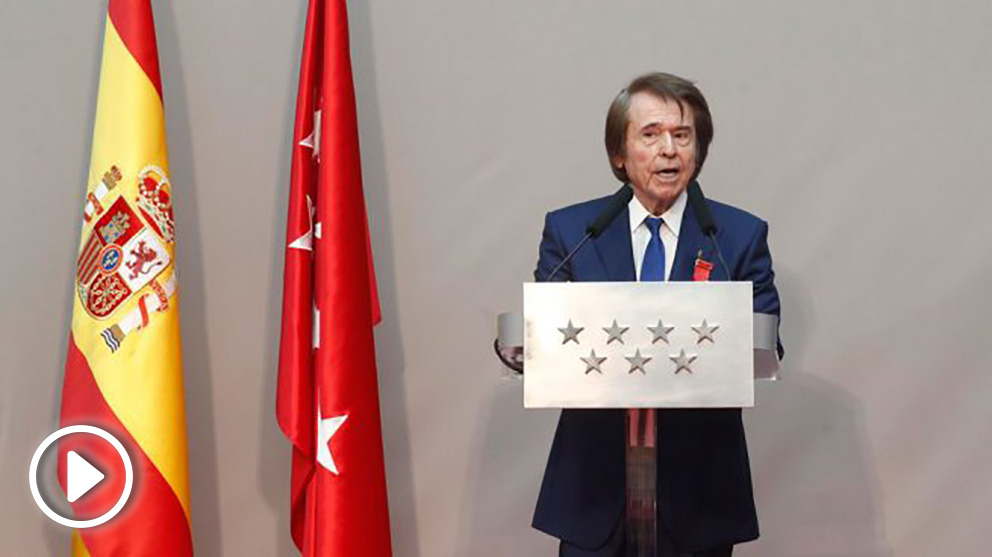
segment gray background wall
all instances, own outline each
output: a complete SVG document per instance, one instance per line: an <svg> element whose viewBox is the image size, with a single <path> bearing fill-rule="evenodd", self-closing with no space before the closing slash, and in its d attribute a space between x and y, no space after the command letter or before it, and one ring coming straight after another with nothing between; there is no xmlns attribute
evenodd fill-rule
<svg viewBox="0 0 992 557"><path fill-rule="evenodd" d="M717 136L701 180L709 195L767 218L784 309L785 380L758 388L758 407L746 413L763 538L738 550L741 556L926 556L987 554L992 482L985 471L992 456L992 324L989 157L992 145L990 4L981 1L839 2L528 2L352 0L349 5L366 190L385 319L377 334L393 539L397 557L553 555L554 541L528 527L557 412L522 410L521 384L504 377L489 351L496 313L520 305L520 283L531 276L544 211L614 190L600 141L605 109L616 91L635 74L659 68L696 79L713 106ZM282 258L292 119L306 2L179 1L155 3L177 209L195 544L200 555L292 555L287 516L289 449L273 417ZM69 533L45 518L30 499L25 473L34 447L55 427L97 82L105 3L97 1L5 1L0 9L1 319L0 328L0 554L66 555Z"/></svg>

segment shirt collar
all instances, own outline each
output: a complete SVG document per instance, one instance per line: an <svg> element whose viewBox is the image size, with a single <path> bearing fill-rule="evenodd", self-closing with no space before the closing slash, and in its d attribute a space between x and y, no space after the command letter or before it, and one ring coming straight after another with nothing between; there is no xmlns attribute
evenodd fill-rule
<svg viewBox="0 0 992 557"><path fill-rule="evenodd" d="M687 202L687 192L683 191L668 210L660 216L664 220L664 224L677 238L679 234L682 220ZM629 201L628 209L630 220L630 229L632 233L640 226L644 224L645 219L652 215L649 213L635 196Z"/></svg>

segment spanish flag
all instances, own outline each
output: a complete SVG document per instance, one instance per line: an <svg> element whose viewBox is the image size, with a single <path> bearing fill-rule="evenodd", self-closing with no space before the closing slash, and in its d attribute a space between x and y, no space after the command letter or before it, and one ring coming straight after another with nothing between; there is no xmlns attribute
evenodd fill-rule
<svg viewBox="0 0 992 557"><path fill-rule="evenodd" d="M192 555L187 447L181 357L172 190L169 175L162 90L152 11L149 0L110 0L105 30L102 64L79 252L76 264L73 311L61 404L60 426L87 424L109 431L124 445L134 466L134 488L123 510L107 523L73 533L74 556L147 555L165 556ZM59 481L66 490L66 456L71 450L105 466L106 479L72 504L77 521L98 517L114 506L121 494L125 476L122 463L112 446L91 435L72 435L59 443Z"/></svg>

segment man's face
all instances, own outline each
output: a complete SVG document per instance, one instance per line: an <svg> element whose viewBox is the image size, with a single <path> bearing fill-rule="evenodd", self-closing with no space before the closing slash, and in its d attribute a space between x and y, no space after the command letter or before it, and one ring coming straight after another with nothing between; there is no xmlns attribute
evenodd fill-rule
<svg viewBox="0 0 992 557"><path fill-rule="evenodd" d="M685 105L681 107L677 102L664 100L646 92L638 92L631 96L628 114L629 118L625 140L625 154L614 158L614 166L625 168L635 195L645 208L654 214L659 215L666 211L686 188L696 170L696 140L692 107Z"/></svg>

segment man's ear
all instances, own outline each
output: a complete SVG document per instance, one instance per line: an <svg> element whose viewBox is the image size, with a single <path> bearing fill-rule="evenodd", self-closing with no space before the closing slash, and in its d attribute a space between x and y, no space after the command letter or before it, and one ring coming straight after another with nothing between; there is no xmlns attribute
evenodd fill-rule
<svg viewBox="0 0 992 557"><path fill-rule="evenodd" d="M611 161L614 167L615 168L619 169L623 169L624 157L621 155L617 155L613 157L612 161Z"/></svg>

